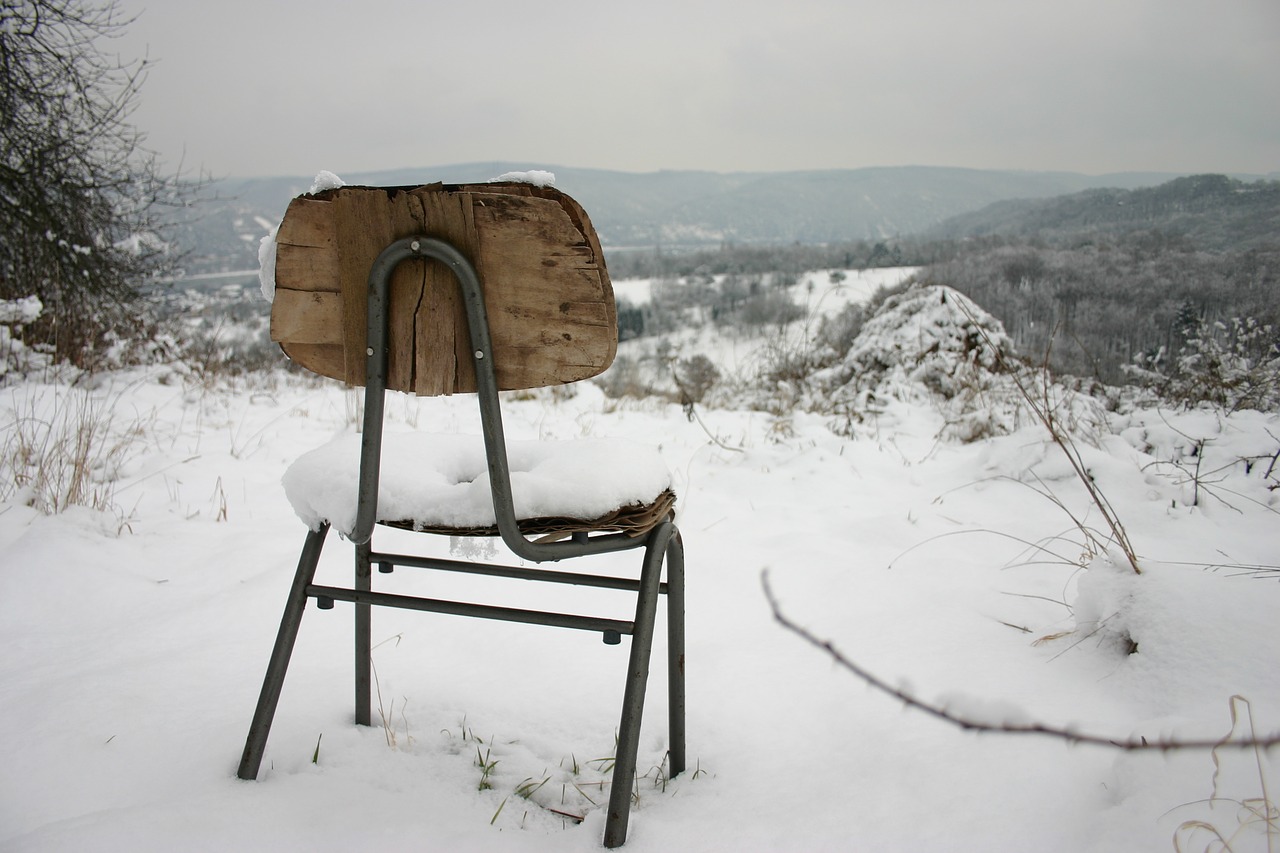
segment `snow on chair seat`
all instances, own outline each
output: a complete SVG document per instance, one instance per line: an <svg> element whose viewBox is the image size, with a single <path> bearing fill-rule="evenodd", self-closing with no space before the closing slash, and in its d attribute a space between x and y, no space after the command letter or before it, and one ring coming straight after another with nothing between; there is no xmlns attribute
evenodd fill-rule
<svg viewBox="0 0 1280 853"><path fill-rule="evenodd" d="M671 514L675 499L670 476L658 451L648 445L609 439L579 439L563 441L511 441L507 445L515 512L523 533L546 536L589 530L620 530L639 537ZM377 522L418 531L457 535L497 535L497 523L483 442L480 436L416 433L384 434L382 452L396 464L383 470L379 480ZM350 536L356 521L361 435L344 435L301 456L284 474L285 493L299 518L313 530L325 523L344 536Z"/></svg>

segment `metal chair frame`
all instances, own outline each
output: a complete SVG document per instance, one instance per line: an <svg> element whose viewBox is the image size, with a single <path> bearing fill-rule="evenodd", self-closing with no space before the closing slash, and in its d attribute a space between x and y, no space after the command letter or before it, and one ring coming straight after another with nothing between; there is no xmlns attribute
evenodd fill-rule
<svg viewBox="0 0 1280 853"><path fill-rule="evenodd" d="M607 644L619 643L622 635L632 636L604 838L605 847L617 847L625 842L659 595L667 596L669 770L672 778L685 770L684 559L681 537L673 521L663 521L642 537L619 533L574 533L567 541L533 542L522 536L514 509L490 335L482 289L475 267L451 243L420 235L396 241L383 250L371 268L368 281L368 352L357 517L350 537L355 545L355 579L350 589L313 583L329 524L307 532L237 774L242 779L256 779L307 599L316 599L320 609L331 609L337 600L355 604L355 721L371 726L371 606L383 606L600 632ZM520 558L537 563L643 548L644 556L639 579L441 559L375 551L371 543L376 519L388 354L390 277L397 265L411 259L442 262L451 270L463 294L477 381L483 435L498 531L505 545ZM629 621L376 592L372 590L372 565L384 574L399 566L635 592L635 618ZM668 580L661 578L664 561Z"/></svg>

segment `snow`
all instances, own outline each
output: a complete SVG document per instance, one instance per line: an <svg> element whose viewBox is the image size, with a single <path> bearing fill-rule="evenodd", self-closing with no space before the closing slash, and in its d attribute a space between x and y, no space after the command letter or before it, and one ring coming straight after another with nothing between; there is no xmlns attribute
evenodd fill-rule
<svg viewBox="0 0 1280 853"><path fill-rule="evenodd" d="M1217 738L1245 732L1243 696L1259 734L1280 730L1277 540L1279 414L1119 408L1078 438L1086 466L1125 524L1145 572L1091 549L1073 521L1099 522L1059 451L1031 421L974 441L940 440L948 413L928 394L890 396L853 428L801 410L774 415L737 406L698 410L707 432L675 403L609 399L593 383L504 398L507 434L514 441L611 438L658 449L678 493L688 567L689 773L664 781L665 680L659 639L649 690L628 851L840 850L1151 851L1208 844L1195 820L1216 826L1238 851L1267 849L1261 832L1233 802L1260 798L1259 763L1274 791L1276 754L1237 750L1124 753L1040 737L966 733L868 688L775 622L761 589L763 569L784 613L887 682L984 722L1037 722L1119 737ZM304 532L279 480L299 455L354 431L360 395L332 383L279 376L199 384L164 366L96 376L81 392L110 403L88 466L110 506L44 515L27 505L32 493L8 467L0 487L0 850L599 850L604 792L621 696L627 652L583 633L385 609L374 611L374 661L386 727L351 724L351 607L306 612L258 782L233 776ZM0 388L6 466L65 405L69 389L30 380ZM392 395L387 412L394 432L479 432L473 397L418 399ZM626 617L627 604L604 591L519 584L496 603ZM483 600L491 578L427 578L403 568L374 586ZM439 556L474 553L475 542L379 530L380 547L417 547ZM334 537L325 548L318 583L347 581L352 550ZM556 568L631 573L640 558L626 553ZM528 800L516 790L548 779ZM580 826L549 809L584 815Z"/></svg>
<svg viewBox="0 0 1280 853"><path fill-rule="evenodd" d="M258 251L260 291L265 301L274 302L275 284L275 272L277 249L275 238L278 226L261 238Z"/></svg>
<svg viewBox="0 0 1280 853"><path fill-rule="evenodd" d="M788 289L793 301L804 308L811 317L835 316L848 304L865 302L880 288L897 286L918 271L913 267L809 271L801 274L797 282ZM660 279L648 278L613 279L612 284L617 299L626 301L633 305L643 305L651 302L653 285ZM725 276L717 275L712 278L718 287L723 281Z"/></svg>
<svg viewBox="0 0 1280 853"><path fill-rule="evenodd" d="M258 224L266 229L267 233L260 239L258 253L260 291L265 301L270 302L274 301L275 283L276 244L275 239L279 224L274 225L258 217ZM345 181L331 171L320 170L316 175L308 192L314 194L346 186Z"/></svg>
<svg viewBox="0 0 1280 853"><path fill-rule="evenodd" d="M22 338L22 327L39 319L45 306L37 296L31 295L13 300L0 299L0 381L12 375L36 372L47 369L52 360L46 349L38 346L29 347Z"/></svg>
<svg viewBox="0 0 1280 853"><path fill-rule="evenodd" d="M528 171L513 171L504 173L494 180L494 182L511 182L526 183L540 187L554 186L555 178L554 173L543 170L530 170Z"/></svg>
<svg viewBox="0 0 1280 853"><path fill-rule="evenodd" d="M313 184L309 192L312 194L323 192L328 190L340 188L346 185L345 181L332 172L325 170L320 170L315 177Z"/></svg>
<svg viewBox="0 0 1280 853"><path fill-rule="evenodd" d="M9 325L20 325L32 323L40 317L43 311L43 304L37 296L32 295L13 300L0 300L0 324Z"/></svg>
<svg viewBox="0 0 1280 853"><path fill-rule="evenodd" d="M575 440L508 442L507 451L515 511L519 518L569 517L595 520L628 504L648 505L672 484L663 459L654 448L636 443L579 438ZM486 527L496 525L483 443L479 436L409 432L384 435L382 452L385 459L395 461L382 469L379 486L378 521L414 521L424 527ZM326 520L341 534L348 535L355 526L361 435L351 433L305 454L286 471L283 481L285 492L299 518L313 530Z"/></svg>

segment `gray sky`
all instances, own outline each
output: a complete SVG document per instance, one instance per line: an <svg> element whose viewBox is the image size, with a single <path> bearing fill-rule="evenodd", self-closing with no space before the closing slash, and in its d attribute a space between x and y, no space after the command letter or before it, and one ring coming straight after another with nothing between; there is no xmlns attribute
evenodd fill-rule
<svg viewBox="0 0 1280 853"><path fill-rule="evenodd" d="M111 50L155 60L133 120L153 150L219 177L353 172L492 160L624 170L692 169L764 171L904 165L1075 171L1280 172L1280 1L1272 0L882 0L875 4L845 0L541 0L119 0L122 11L141 15Z"/></svg>

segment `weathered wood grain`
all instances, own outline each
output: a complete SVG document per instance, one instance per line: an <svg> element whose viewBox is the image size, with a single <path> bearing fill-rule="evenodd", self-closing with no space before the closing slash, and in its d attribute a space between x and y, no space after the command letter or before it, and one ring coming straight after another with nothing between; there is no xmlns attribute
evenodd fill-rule
<svg viewBox="0 0 1280 853"><path fill-rule="evenodd" d="M485 295L499 386L504 389L530 388L585 379L606 369L616 353L616 309L601 247L587 215L573 199L555 190L522 184L433 185L413 188L346 187L294 199L277 234L276 299L272 314L272 337L303 367L359 386L365 377L367 272L380 251L397 238L424 235L448 240L475 264ZM436 262L406 261L392 274L388 387L425 396L475 390L470 344L460 291L449 269Z"/></svg>

